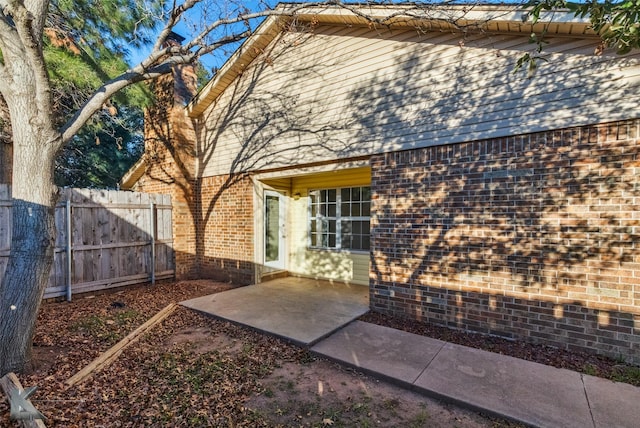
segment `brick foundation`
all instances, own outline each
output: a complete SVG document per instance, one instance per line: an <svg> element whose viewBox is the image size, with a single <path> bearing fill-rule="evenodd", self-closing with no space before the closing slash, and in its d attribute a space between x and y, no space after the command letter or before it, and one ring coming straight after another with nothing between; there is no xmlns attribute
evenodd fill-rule
<svg viewBox="0 0 640 428"><path fill-rule="evenodd" d="M640 121L631 121L377 155L372 157L372 248L370 278L372 310L414 318L461 329L550 344L567 349L592 351L640 363L640 160L638 144Z"/></svg>

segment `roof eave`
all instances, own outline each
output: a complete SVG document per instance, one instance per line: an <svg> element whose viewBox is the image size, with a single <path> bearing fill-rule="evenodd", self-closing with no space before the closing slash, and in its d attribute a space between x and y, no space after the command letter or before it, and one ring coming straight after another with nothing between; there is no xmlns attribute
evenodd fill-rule
<svg viewBox="0 0 640 428"><path fill-rule="evenodd" d="M131 190L141 177L145 174L146 170L146 163L143 155L123 176L119 183L119 188L123 190Z"/></svg>

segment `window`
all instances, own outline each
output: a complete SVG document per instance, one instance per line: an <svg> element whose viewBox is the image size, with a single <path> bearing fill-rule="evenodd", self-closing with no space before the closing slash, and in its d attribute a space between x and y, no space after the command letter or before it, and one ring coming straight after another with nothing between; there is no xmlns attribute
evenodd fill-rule
<svg viewBox="0 0 640 428"><path fill-rule="evenodd" d="M371 202L370 187L353 187L348 188L313 190L309 192L310 234L310 248L361 250L369 251L370 247L370 208Z"/></svg>

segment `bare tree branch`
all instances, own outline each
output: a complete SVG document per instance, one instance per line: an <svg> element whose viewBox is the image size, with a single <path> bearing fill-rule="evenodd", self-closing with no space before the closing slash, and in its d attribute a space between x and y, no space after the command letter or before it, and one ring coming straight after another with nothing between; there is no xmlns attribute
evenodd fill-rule
<svg viewBox="0 0 640 428"><path fill-rule="evenodd" d="M188 0L183 4L174 8L168 23L162 31L152 53L138 65L119 76L105 83L93 93L77 112L61 129L63 143L69 141L82 127L102 106L110 97L127 86L143 81L153 79L163 74L171 72L171 67L175 65L189 63L204 55L208 54L225 45L242 40L251 35L251 30L236 33L223 37L213 43L205 44L204 39L217 28L269 16L292 16L304 9L328 4L324 2L297 5L284 9L269 9L257 12L242 14L232 18L220 19L207 26L190 42L184 46L171 46L162 48L164 42L175 25L186 11L194 7L201 0Z"/></svg>
<svg viewBox="0 0 640 428"><path fill-rule="evenodd" d="M163 74L171 72L171 66L192 62L202 56L213 52L225 45L246 39L254 31L248 23L261 18L276 16L292 17L304 10L311 10L324 7L342 8L374 24L389 25L399 17L414 18L424 18L429 5L417 5L401 7L398 11L379 17L375 16L375 3L370 14L351 4L343 4L340 0L282 5L275 9L269 8L253 12L240 13L235 16L221 18L205 26L199 33L183 46L166 46L166 41L174 27L184 16L186 12L194 8L202 0L187 0L181 4L174 3L173 8L164 27L160 33L151 53L139 64L105 83L95 91L77 111L75 115L61 128L62 142L68 142L92 116L103 107L104 103L117 92L130 85L143 81L153 79ZM231 26L245 22L249 28L221 37L217 41L209 43L205 40L219 28ZM46 70L43 64L37 63L42 60L32 39L29 51L34 70ZM454 16L440 18L441 21L454 25L465 13L464 9ZM16 13L26 14L26 9L16 1L12 1L10 9L15 8ZM18 32L28 34L25 24L27 20L20 14ZM38 76L38 88L49 88L45 75ZM48 105L48 91L41 91L39 105ZM38 4L45 0L33 0L33 2ZM4 4L12 0L0 0ZM20 37L24 44L24 37Z"/></svg>
<svg viewBox="0 0 640 428"><path fill-rule="evenodd" d="M175 1L174 2L171 14L166 24L163 29L160 33L152 51L160 51L167 38L172 31L175 26L181 18L185 12L193 8L197 4L202 0L186 0L182 5L176 6Z"/></svg>
<svg viewBox="0 0 640 428"><path fill-rule="evenodd" d="M136 83L157 78L161 75L169 73L175 65L192 63L199 57L214 51L222 46L241 40L249 36L250 31L227 36L208 46L179 56L182 49L178 47L172 47L164 49L151 55L139 65L119 76L107 82L95 91L69 121L63 127L61 131L63 143L69 141L96 112L101 109L103 105L112 95L126 87ZM164 56L166 60L157 65L144 67L147 63L151 64Z"/></svg>
<svg viewBox="0 0 640 428"><path fill-rule="evenodd" d="M19 46L21 42L18 34L14 25L12 25L12 21L11 16L5 13L5 9L8 10L8 6L4 0L0 0L0 48L4 53L8 52L9 46Z"/></svg>
<svg viewBox="0 0 640 428"><path fill-rule="evenodd" d="M94 93L74 115L61 129L62 141L64 143L68 142L82 127L91 117L94 113L98 111L109 98L119 91L128 86L142 81L156 78L171 71L172 62L166 62L153 69L143 73L131 72L127 72L107 82L97 89Z"/></svg>
<svg viewBox="0 0 640 428"><path fill-rule="evenodd" d="M0 64L0 94L1 94L5 93L8 89L9 85L9 77L7 71L6 73L6 68L4 65Z"/></svg>

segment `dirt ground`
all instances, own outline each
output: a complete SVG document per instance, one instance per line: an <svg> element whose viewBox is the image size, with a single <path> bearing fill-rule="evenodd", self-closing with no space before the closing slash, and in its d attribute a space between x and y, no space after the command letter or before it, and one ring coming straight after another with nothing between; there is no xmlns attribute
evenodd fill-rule
<svg viewBox="0 0 640 428"><path fill-rule="evenodd" d="M149 426L318 427L495 427L515 425L442 403L336 365L278 339L180 308L140 340L125 350L114 363L77 386L69 388L63 382L169 303L229 289L230 285L208 281L191 281L138 287L112 293L76 297L73 302L47 302L41 308L34 344L34 363L31 372L19 374L22 385L40 388L32 397L33 404L47 417L47 427L145 427ZM0 400L0 426L14 426L10 420L8 402Z"/></svg>
<svg viewBox="0 0 640 428"><path fill-rule="evenodd" d="M385 427L468 427L509 426L506 422L489 419L468 411L427 398L423 396L398 387L340 367L324 360L315 360L307 365L288 363L278 368L262 381L264 391L248 400L245 406L262 415L274 426L306 426Z"/></svg>

